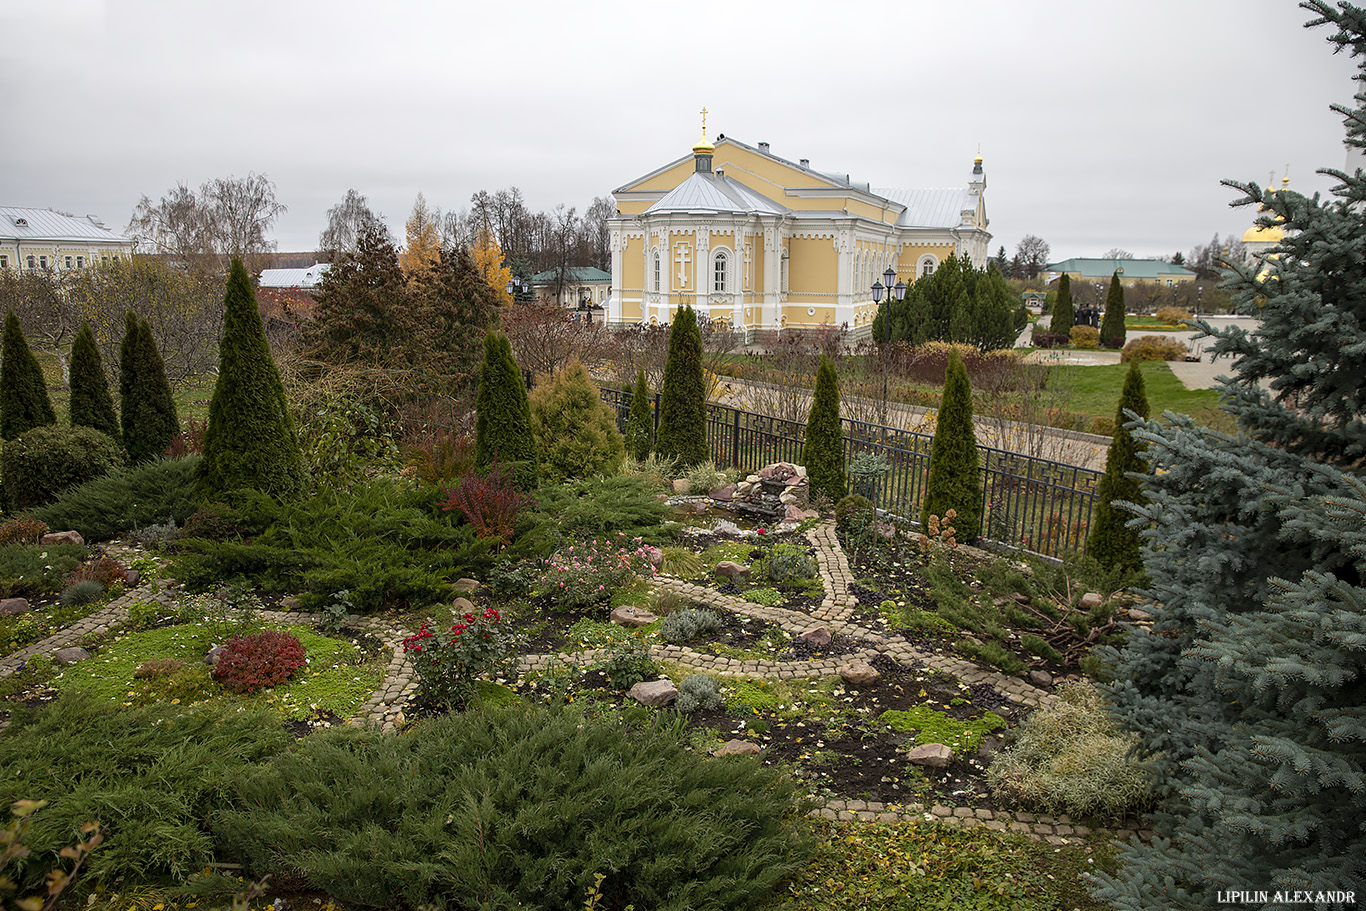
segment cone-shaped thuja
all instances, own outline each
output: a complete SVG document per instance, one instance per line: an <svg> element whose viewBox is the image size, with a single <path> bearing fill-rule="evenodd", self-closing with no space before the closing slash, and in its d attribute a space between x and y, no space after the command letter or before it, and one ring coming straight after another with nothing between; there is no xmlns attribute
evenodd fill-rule
<svg viewBox="0 0 1366 911"><path fill-rule="evenodd" d="M1142 456L1143 446L1125 426L1128 411L1146 419L1149 413L1143 376L1135 362L1129 368L1115 417L1115 430L1106 460L1106 471L1097 489L1097 501L1086 545L1086 553L1108 568L1142 569L1139 530L1126 527L1134 514L1115 504L1122 501L1142 505L1146 503L1140 480L1129 476L1133 473L1146 474L1149 468Z"/></svg>
<svg viewBox="0 0 1366 911"><path fill-rule="evenodd" d="M249 275L239 259L234 259L227 283L223 338L220 348L220 361L197 478L201 496L207 497L230 489L253 488L283 499L299 494L304 485L304 473L298 439L288 412L283 386L269 349Z"/></svg>
<svg viewBox="0 0 1366 911"><path fill-rule="evenodd" d="M921 516L922 527L927 527L931 514L943 520L951 508L956 514L949 523L955 529L957 541L968 543L979 537L983 496L978 453L973 423L971 389L965 366L956 352L952 352L947 368L944 390L931 451L926 497Z"/></svg>
<svg viewBox="0 0 1366 911"><path fill-rule="evenodd" d="M55 423L55 414L48 395L41 368L28 345L16 316L12 310L6 316L0 360L0 437L9 441L36 427Z"/></svg>
<svg viewBox="0 0 1366 911"><path fill-rule="evenodd" d="M70 425L85 426L101 431L117 441L120 437L120 428L108 382L97 345L88 323L84 323L73 344L70 362Z"/></svg>

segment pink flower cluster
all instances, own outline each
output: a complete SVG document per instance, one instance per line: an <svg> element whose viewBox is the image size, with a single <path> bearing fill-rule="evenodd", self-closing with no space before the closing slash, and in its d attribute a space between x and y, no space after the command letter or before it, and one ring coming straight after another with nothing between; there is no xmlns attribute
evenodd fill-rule
<svg viewBox="0 0 1366 911"><path fill-rule="evenodd" d="M547 562L546 571L536 589L536 595L549 597L564 609L584 607L609 598L613 591L637 575L655 576L654 548L644 544L640 537L630 538L619 532L613 539L593 539L588 542L568 546L553 554Z"/></svg>

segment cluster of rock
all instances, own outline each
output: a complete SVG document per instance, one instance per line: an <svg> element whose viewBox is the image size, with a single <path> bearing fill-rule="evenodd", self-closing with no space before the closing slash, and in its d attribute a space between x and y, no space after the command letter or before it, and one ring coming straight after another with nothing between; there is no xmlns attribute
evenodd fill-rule
<svg viewBox="0 0 1366 911"><path fill-rule="evenodd" d="M713 500L728 504L738 512L760 518L786 523L797 523L809 518L816 518L819 514L809 508L809 480L804 466L781 462L765 466L756 473L748 475L743 481L713 491L709 494Z"/></svg>

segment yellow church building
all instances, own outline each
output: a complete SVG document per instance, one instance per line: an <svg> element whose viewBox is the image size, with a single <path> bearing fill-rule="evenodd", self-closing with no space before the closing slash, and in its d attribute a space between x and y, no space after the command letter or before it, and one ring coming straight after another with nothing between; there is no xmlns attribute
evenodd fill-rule
<svg viewBox="0 0 1366 911"><path fill-rule="evenodd" d="M952 253L983 267L988 260L990 239L984 199L986 180L980 155L965 187L950 189L891 189L853 181L849 175L815 170L805 158L795 163L773 154L767 142L751 146L721 134L714 145L707 138L704 120L702 137L691 152L613 191L618 216L609 220L612 286L607 319L614 324L668 324L677 309L689 304L702 316L747 333L792 328L837 327L854 337L867 336L877 311L871 288L890 266L907 285L932 271Z"/></svg>

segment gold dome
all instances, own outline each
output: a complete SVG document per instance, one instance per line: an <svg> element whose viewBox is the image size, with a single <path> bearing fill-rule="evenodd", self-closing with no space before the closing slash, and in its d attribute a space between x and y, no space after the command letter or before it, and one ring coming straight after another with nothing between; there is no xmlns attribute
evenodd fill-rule
<svg viewBox="0 0 1366 911"><path fill-rule="evenodd" d="M715 150L714 145L707 139L706 130L706 116L708 112L705 107L700 112L702 119L702 134L700 139L692 148L694 155L711 155Z"/></svg>
<svg viewBox="0 0 1366 911"><path fill-rule="evenodd" d="M1272 226L1268 227L1253 225L1242 236L1242 243L1278 243L1283 240L1284 234L1281 226Z"/></svg>

